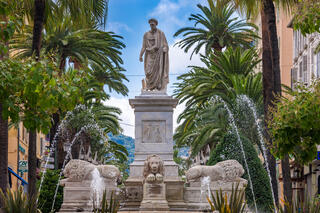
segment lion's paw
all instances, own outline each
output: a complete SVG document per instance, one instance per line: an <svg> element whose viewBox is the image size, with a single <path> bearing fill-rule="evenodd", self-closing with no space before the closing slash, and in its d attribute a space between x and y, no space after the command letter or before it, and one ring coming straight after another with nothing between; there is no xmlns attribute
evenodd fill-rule
<svg viewBox="0 0 320 213"><path fill-rule="evenodd" d="M158 173L158 175L157 173L155 177L157 181L163 181L163 176L162 175Z"/></svg>

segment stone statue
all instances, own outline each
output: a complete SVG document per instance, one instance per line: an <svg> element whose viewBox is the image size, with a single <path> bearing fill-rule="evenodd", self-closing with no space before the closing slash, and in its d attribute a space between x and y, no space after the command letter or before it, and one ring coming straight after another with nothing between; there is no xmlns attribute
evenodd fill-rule
<svg viewBox="0 0 320 213"><path fill-rule="evenodd" d="M93 204L93 198L97 203L101 198L104 191L106 194L106 198L109 199L113 192L117 190L117 184L121 179L120 172L118 168L112 165L95 165L89 162L83 160L75 159L71 159L65 167L63 173L66 178L60 181L60 185L64 186L63 203L59 212L92 212ZM97 170L99 174L99 177L97 177Z"/></svg>
<svg viewBox="0 0 320 213"><path fill-rule="evenodd" d="M143 37L143 43L139 59L142 63L144 54L144 65L145 77L142 88L145 91L152 91L154 90L166 92L167 85L169 81L168 73L169 71L169 63L168 50L169 50L166 38L163 32L158 29L157 28L158 21L155 19L150 19L149 22L151 30L145 33Z"/></svg>
<svg viewBox="0 0 320 213"><path fill-rule="evenodd" d="M115 180L115 181L120 180L121 176L120 177L120 172L118 168L112 165L95 165L86 161L76 159L72 159L66 166L63 172L64 176L68 178L63 181L66 182L80 182L84 180L90 180L92 179L91 174L94 169L97 168L100 174L103 178Z"/></svg>
<svg viewBox="0 0 320 213"><path fill-rule="evenodd" d="M143 175L145 179L145 182L151 183L154 182L161 182L163 181L164 171L163 161L161 159L158 155L149 155L145 161L144 166L144 170Z"/></svg>
<svg viewBox="0 0 320 213"><path fill-rule="evenodd" d="M240 177L244 174L244 170L242 166L238 161L234 160L228 160L220 162L213 166L195 166L189 169L186 173L186 177L188 181L188 182L192 182L201 181L201 178L210 176L209 177L212 182L216 181L233 182L242 182L246 183L246 180L245 180Z"/></svg>

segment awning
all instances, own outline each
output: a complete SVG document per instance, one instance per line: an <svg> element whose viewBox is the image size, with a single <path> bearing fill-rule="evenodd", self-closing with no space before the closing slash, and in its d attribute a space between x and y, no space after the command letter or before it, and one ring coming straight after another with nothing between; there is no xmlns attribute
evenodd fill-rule
<svg viewBox="0 0 320 213"><path fill-rule="evenodd" d="M28 183L21 177L17 174L10 168L8 166L8 172L12 174L18 178L22 183L22 185L27 185Z"/></svg>

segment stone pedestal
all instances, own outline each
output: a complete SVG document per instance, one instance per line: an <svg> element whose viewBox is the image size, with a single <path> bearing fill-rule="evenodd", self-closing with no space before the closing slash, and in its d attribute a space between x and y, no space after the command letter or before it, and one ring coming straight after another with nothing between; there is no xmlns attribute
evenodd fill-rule
<svg viewBox="0 0 320 213"><path fill-rule="evenodd" d="M156 154L164 161L164 179L166 196L170 209L184 208L183 195L183 182L178 175L178 165L173 160L173 110L179 101L161 92L144 91L141 95L129 100L130 105L134 109L135 117L135 157L134 161L130 166L130 176L125 182L127 198L124 209L131 210L139 210L140 204L143 198L143 186L142 182L144 178L143 176L144 162L148 155Z"/></svg>
<svg viewBox="0 0 320 213"><path fill-rule="evenodd" d="M169 209L168 203L166 199L166 188L164 183L144 183L143 188L143 199L140 206L140 210L147 211L168 211Z"/></svg>
<svg viewBox="0 0 320 213"><path fill-rule="evenodd" d="M61 183L64 187L63 203L59 211L60 212L77 212L81 211L86 212L91 212L93 207L92 199L92 195L91 180L88 180L76 182L65 182L62 179ZM117 186L115 181L106 179L103 181L105 182L107 199L111 199L110 198L112 191L116 191L117 190Z"/></svg>
<svg viewBox="0 0 320 213"><path fill-rule="evenodd" d="M210 197L208 193L208 189L210 189L210 193L214 196L216 196L216 192L220 192L221 189L223 192L223 194L227 194L227 198L230 199L231 194L232 190L232 187L237 187L235 186L239 183L239 187L238 190L241 190L246 187L246 182L235 182L216 181L210 182L209 186L207 185L202 185L200 181L196 181L198 182L192 182L189 186L185 188L184 196L184 200L186 204L186 207L190 210L203 210L203 211L211 209L209 204L207 200L207 196L209 196Z"/></svg>
<svg viewBox="0 0 320 213"><path fill-rule="evenodd" d="M146 92L141 95L129 100L131 107L134 108L135 118L135 157L134 161L130 166L130 177L142 177L144 162L148 155L157 154L164 161L165 171L165 177L178 177L178 167L173 160L173 108L175 108L178 102L178 100L166 95Z"/></svg>

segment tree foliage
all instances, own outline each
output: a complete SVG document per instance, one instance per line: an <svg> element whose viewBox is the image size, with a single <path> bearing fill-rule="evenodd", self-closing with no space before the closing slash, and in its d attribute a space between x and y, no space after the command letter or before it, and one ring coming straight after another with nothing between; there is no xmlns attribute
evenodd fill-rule
<svg viewBox="0 0 320 213"><path fill-rule="evenodd" d="M49 199L49 198L53 198L55 193L56 187L58 183L60 170L47 170L45 174L44 180L42 184L41 192L38 198L38 207L41 211L42 212L51 212L52 205L53 199ZM59 210L63 202L63 187L59 185L55 202L54 209L55 211ZM39 188L40 181L38 181L38 186Z"/></svg>
<svg viewBox="0 0 320 213"><path fill-rule="evenodd" d="M278 157L282 158L287 154L291 155L298 161L305 164L315 159L317 152L317 147L320 143L320 82L316 81L310 86L299 85L296 90L287 89L288 94L292 97L288 98L284 97L279 98L279 102L277 102L272 112L273 114L273 119L268 123L274 140L273 147L273 153Z"/></svg>
<svg viewBox="0 0 320 213"><path fill-rule="evenodd" d="M179 115L178 119L179 125L174 136L177 146L191 146L191 156L195 156L201 150L208 145L213 149L220 139L229 128L228 116L223 104L214 102L215 97L218 96L222 98L233 112L238 115L242 114L242 120L238 119L240 123L246 121L251 124L250 128L244 131L249 132L253 135L255 135L252 125L252 119L248 121L248 116L243 107L236 103L238 95L246 95L254 101L258 107L262 105L262 81L261 74L254 74L253 71L259 61L254 50L250 49L243 51L239 48L233 49L229 47L226 51L213 55L208 58L203 58L206 67L194 67L187 73L179 76L180 82L176 84L177 88L174 93L181 103L185 102L186 107L184 111Z"/></svg>
<svg viewBox="0 0 320 213"><path fill-rule="evenodd" d="M320 2L316 0L299 0L299 4L297 5L293 22L294 29L299 30L303 35L310 34L314 32L320 32Z"/></svg>
<svg viewBox="0 0 320 213"><path fill-rule="evenodd" d="M241 142L242 140L244 150L246 154L246 158L248 165L253 187L257 205L260 210L268 212L271 211L270 209L273 205L271 190L269 183L269 178L266 171L263 166L252 143L245 137L241 137ZM248 175L241 150L240 145L237 140L236 136L234 132L230 133L227 133L219 143L215 150L211 154L208 164L213 165L221 161L230 159L234 159L238 161L243 167L245 171L243 178L249 181ZM250 186L250 183L246 188L246 198L249 205L253 206L253 198Z"/></svg>
<svg viewBox="0 0 320 213"><path fill-rule="evenodd" d="M295 11L295 15L293 21L293 26L295 30L300 30L300 31L305 37L307 33L308 34L317 33L315 32L320 33L320 2L317 0L299 0L299 2L297 6ZM320 44L318 44L315 51L318 52L320 51Z"/></svg>
<svg viewBox="0 0 320 213"><path fill-rule="evenodd" d="M194 21L194 27L187 27L179 29L174 35L175 36L182 34L184 38L175 44L181 47L186 52L193 48L191 58L194 53L198 54L203 46L207 56L214 51L214 53L219 52L225 47L236 47L241 46L245 48L251 48L251 42L258 37L254 31L258 28L253 24L249 23L244 20L238 20L238 17L234 17L235 11L235 7L231 5L228 1L225 1L213 3L213 0L208 0L209 8L198 3L197 7L201 10L201 14L191 14L188 21Z"/></svg>

